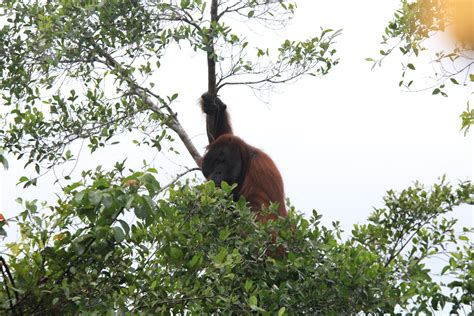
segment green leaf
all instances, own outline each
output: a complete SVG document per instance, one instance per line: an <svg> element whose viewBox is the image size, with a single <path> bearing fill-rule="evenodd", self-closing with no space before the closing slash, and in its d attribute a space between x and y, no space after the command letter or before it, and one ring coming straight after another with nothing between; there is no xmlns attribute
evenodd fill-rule
<svg viewBox="0 0 474 316"><path fill-rule="evenodd" d="M154 176L148 173L138 178L141 183L145 185L145 186L149 192L150 195L153 196L160 190L160 185L159 183Z"/></svg>
<svg viewBox="0 0 474 316"><path fill-rule="evenodd" d="M249 304L251 308L257 307L258 301L256 296L251 296L248 301Z"/></svg>
<svg viewBox="0 0 474 316"><path fill-rule="evenodd" d="M83 199L85 195L87 192L87 190L82 190L84 191L77 192L74 196L74 201L78 204L82 204Z"/></svg>
<svg viewBox="0 0 474 316"><path fill-rule="evenodd" d="M183 257L183 253L181 249L177 247L171 246L170 249L170 255L174 260L178 260L182 258Z"/></svg>
<svg viewBox="0 0 474 316"><path fill-rule="evenodd" d="M219 239L222 240L226 240L231 234L231 230L230 230L226 228L226 229L221 230L219 233Z"/></svg>
<svg viewBox="0 0 474 316"><path fill-rule="evenodd" d="M113 229L115 241L119 243L123 241L125 238L126 237L124 232L121 227L115 226Z"/></svg>
<svg viewBox="0 0 474 316"><path fill-rule="evenodd" d="M130 228L128 224L128 223L123 220L121 220L119 219L118 221L121 225L124 230L126 235L128 235L130 232Z"/></svg>
<svg viewBox="0 0 474 316"><path fill-rule="evenodd" d="M180 5L182 9L184 9L188 8L190 4L190 0L181 0L181 1Z"/></svg>
<svg viewBox="0 0 474 316"><path fill-rule="evenodd" d="M78 181L79 182L72 183L72 184L67 186L66 188L65 186L64 193L68 194L72 192L77 188L81 186L82 186L82 182Z"/></svg>
<svg viewBox="0 0 474 316"><path fill-rule="evenodd" d="M8 162L6 158L1 154L0 155L0 162L3 166L5 170L7 170L9 166L8 167Z"/></svg>
<svg viewBox="0 0 474 316"><path fill-rule="evenodd" d="M30 179L25 176L21 176L18 182L17 181L17 185L21 183L25 182L29 180Z"/></svg>
<svg viewBox="0 0 474 316"><path fill-rule="evenodd" d="M450 267L451 266L447 265L442 268L444 269L442 269L440 274L443 275L447 272L446 271L450 269Z"/></svg>
<svg viewBox="0 0 474 316"><path fill-rule="evenodd" d="M281 307L278 312L278 316L282 316L285 315L286 308L285 307Z"/></svg>
<svg viewBox="0 0 474 316"><path fill-rule="evenodd" d="M102 192L93 190L90 190L88 193L88 198L89 202L93 205L97 205L101 202L102 198Z"/></svg>
<svg viewBox="0 0 474 316"><path fill-rule="evenodd" d="M101 202L103 206L107 209L113 209L114 204L114 200L112 195L109 193L103 193L102 196Z"/></svg>
<svg viewBox="0 0 474 316"><path fill-rule="evenodd" d="M249 292L252 287L253 283L253 281L251 280L246 280L244 286L245 291L248 292Z"/></svg>
<svg viewBox="0 0 474 316"><path fill-rule="evenodd" d="M150 214L149 207L145 206L147 205L140 204L136 206L135 205L135 210L134 208L135 214L138 218L143 220L147 218Z"/></svg>
<svg viewBox="0 0 474 316"><path fill-rule="evenodd" d="M202 255L200 254L196 254L192 257L191 261L188 262L188 267L190 268L194 268L198 266L202 260Z"/></svg>

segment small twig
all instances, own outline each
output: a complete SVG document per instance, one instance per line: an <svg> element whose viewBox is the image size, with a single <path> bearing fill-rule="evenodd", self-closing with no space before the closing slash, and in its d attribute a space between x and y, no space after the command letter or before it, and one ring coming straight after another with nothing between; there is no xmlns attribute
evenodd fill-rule
<svg viewBox="0 0 474 316"><path fill-rule="evenodd" d="M164 191L169 188L169 187L173 185L181 178L187 174L194 171L199 171L202 169L195 167L197 168L188 169L184 172L177 175L174 180L159 190L157 193L158 194Z"/></svg>
<svg viewBox="0 0 474 316"><path fill-rule="evenodd" d="M411 229L414 229L414 231L401 246L397 251L395 251L399 241L402 241L404 234L403 234L398 238L397 242L391 252L390 256L384 266L384 267L388 267L388 265L404 250L407 245L426 223L430 222L432 219L439 215L439 213L436 213L429 217L425 220L422 222L417 223L419 224L414 224L407 232L408 234Z"/></svg>
<svg viewBox="0 0 474 316"><path fill-rule="evenodd" d="M12 297L7 283L8 278L3 268L3 262L1 266L1 270L2 276L4 280L4 285L5 291L7 295L9 304L10 305L10 309L15 315L15 311L14 306L12 301ZM2 258L2 263L3 261L3 256Z"/></svg>

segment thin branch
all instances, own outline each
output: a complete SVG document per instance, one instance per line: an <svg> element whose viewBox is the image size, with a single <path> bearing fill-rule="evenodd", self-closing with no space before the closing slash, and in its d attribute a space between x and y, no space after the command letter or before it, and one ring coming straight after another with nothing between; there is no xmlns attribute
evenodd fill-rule
<svg viewBox="0 0 474 316"><path fill-rule="evenodd" d="M397 242L391 252L390 256L384 266L384 267L388 267L388 265L404 250L407 245L420 230L421 229L428 223L433 219L437 217L440 213L435 213L422 222L416 223L411 227L407 231L408 234L411 229L414 229L414 231L406 240L397 251L395 251L398 244L398 241L403 238L404 234L401 235L401 238L398 239Z"/></svg>
<svg viewBox="0 0 474 316"><path fill-rule="evenodd" d="M176 115L169 106L165 103L163 99L146 88L140 86L128 75L121 71L122 79L127 83L132 94L140 97L146 103L150 110L158 114L163 115L162 107L159 106L148 96L151 95L160 101L169 114L169 120L164 120L163 123L176 133L180 138L198 166L202 158L200 154L192 142L189 136L180 123L177 118ZM123 70L122 66L109 54L91 40L92 46L96 49L101 56L105 58L105 63L111 69ZM99 60L99 62L104 62Z"/></svg>
<svg viewBox="0 0 474 316"><path fill-rule="evenodd" d="M2 276L4 280L4 286L7 293L8 298L10 306L10 309L14 315L16 314L21 315L23 314L20 306L19 308L19 312L17 314L16 310L16 306L19 301L19 297L15 284L14 279L5 260L2 255L1 257L0 255L0 265ZM13 292L15 296L16 302L17 303L13 304L12 299L9 288L7 283L7 279L9 281L12 286Z"/></svg>
<svg viewBox="0 0 474 316"><path fill-rule="evenodd" d="M169 187L173 185L181 178L187 174L194 171L199 171L202 169L198 168L191 168L193 169L188 169L184 172L181 173L176 176L174 180L165 186L160 189L157 193L158 194L164 191L169 188Z"/></svg>
<svg viewBox="0 0 474 316"><path fill-rule="evenodd" d="M196 23L188 18L185 17L174 11L172 11L179 15L176 17L160 17L160 20L168 21L173 22L183 22L188 24L192 26L197 30L200 31L202 30L199 24Z"/></svg>
<svg viewBox="0 0 474 316"><path fill-rule="evenodd" d="M4 281L4 285L5 291L7 295L10 308L14 315L15 313L15 309L13 303L13 301L8 284L7 282L8 278L5 272L3 267L4 267L3 263L4 261L3 257L0 257L2 261L2 264L0 265L2 276Z"/></svg>
<svg viewBox="0 0 474 316"><path fill-rule="evenodd" d="M278 80L276 80L272 79L277 77L279 76L275 75L259 80L251 81L231 82L225 82L218 86L217 90L219 90L225 86L228 85L245 85L249 86L256 85L264 83L276 84L285 83L291 81L296 78L300 77L300 76L305 73L298 73L284 79Z"/></svg>
<svg viewBox="0 0 474 316"><path fill-rule="evenodd" d="M235 3L234 4L229 6L225 9L217 16L217 20L219 20L223 17L222 16L228 13L237 12L242 9L248 6L246 4L240 7L236 8L235 7L241 3L239 1Z"/></svg>

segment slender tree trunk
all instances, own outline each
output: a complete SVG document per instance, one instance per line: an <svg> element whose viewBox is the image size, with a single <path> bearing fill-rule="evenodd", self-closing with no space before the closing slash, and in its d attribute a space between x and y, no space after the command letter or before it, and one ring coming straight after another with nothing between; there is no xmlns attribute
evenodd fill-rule
<svg viewBox="0 0 474 316"><path fill-rule="evenodd" d="M214 32L212 29L212 25L218 21L218 0L211 0L211 20L210 31L207 36L207 41L208 47L207 54L208 76L208 93L212 96L217 96L216 71L216 64L214 44ZM206 123L207 135L215 135L217 125L215 120L217 116L206 115ZM209 140L211 143L214 139L209 138Z"/></svg>
<svg viewBox="0 0 474 316"><path fill-rule="evenodd" d="M214 33L212 30L212 24L217 23L218 19L218 0L212 0L211 5L211 26L210 28L211 30L207 38L208 46L207 56L208 72L208 93L213 96L217 96L216 77L216 64L215 60L214 39Z"/></svg>

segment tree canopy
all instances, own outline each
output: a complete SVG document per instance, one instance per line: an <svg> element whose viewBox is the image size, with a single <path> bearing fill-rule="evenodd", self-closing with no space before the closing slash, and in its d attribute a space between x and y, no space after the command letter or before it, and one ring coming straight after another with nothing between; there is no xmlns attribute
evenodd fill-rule
<svg viewBox="0 0 474 316"><path fill-rule="evenodd" d="M84 178L64 188L64 197L55 205L39 205L34 201L19 201L26 209L13 220L18 220L22 236L19 241L9 244L8 270L13 276L3 278L2 310L18 314L94 312L195 313L275 313L284 314L307 313L314 314L372 312L394 312L399 309L430 313L448 306L452 312L460 312L472 301L472 246L468 239L473 230L467 229L459 235L455 228L456 220L443 217L460 203L469 202L473 186L466 182L455 188L443 182L426 191L420 184L397 193L389 191L384 199L385 206L375 210L366 224L354 226L350 239L344 241L337 222L331 229L320 225L320 215L315 211L309 220L291 210L288 217L263 224L255 221L255 213L251 212L242 199L235 203L229 197L232 187L225 185L218 191L211 182L197 185L186 183L169 188L167 197L160 197L163 189L152 173L137 172L123 177L124 166L119 164L111 171L96 170L84 172ZM425 262L435 256L446 256L447 262L439 273L452 277L452 281L446 284L435 280ZM287 255L274 258L267 253L281 246L287 250ZM273 243L271 232L277 230L278 239ZM276 207L267 211L277 214Z"/></svg>
<svg viewBox="0 0 474 316"><path fill-rule="evenodd" d="M244 84L257 89L280 83L288 82L305 74L324 75L338 60L333 58L335 51L331 44L338 32L323 29L320 35L304 41L284 41L275 53L260 47L250 46L244 35L235 33L224 18L234 17L270 25L284 25L293 14L295 4L284 1L251 1L230 1L219 5L214 1L212 6L219 6L219 13L208 16L208 1L113 1L105 3L100 1L6 1L2 6L7 22L2 28L0 36L4 52L0 56L0 69L4 75L0 87L4 104L13 107L7 121L11 122L0 131L3 147L19 157L27 156L38 172L42 166L47 168L72 158L67 146L79 139L87 139L91 151L110 143L115 135L134 129L146 130L149 137L148 141L158 148L168 129L175 131L196 161L200 159L199 153L180 124L171 105L179 95L161 96L153 92L153 75L161 66L160 60L170 45L181 44L190 49L201 52L208 57L210 92L215 93L226 85ZM83 91L77 91L70 83L81 83ZM217 61L220 66L220 73L214 68Z"/></svg>

